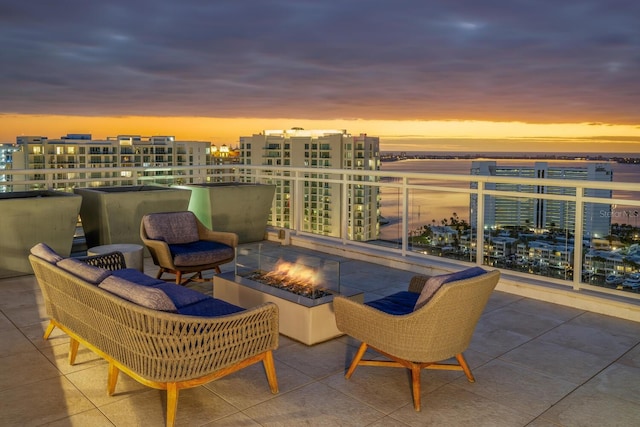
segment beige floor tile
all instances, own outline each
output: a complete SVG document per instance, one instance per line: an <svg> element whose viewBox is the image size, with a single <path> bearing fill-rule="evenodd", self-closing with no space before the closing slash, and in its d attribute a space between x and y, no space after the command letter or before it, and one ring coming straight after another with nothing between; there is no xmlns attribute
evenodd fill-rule
<svg viewBox="0 0 640 427"><path fill-rule="evenodd" d="M553 330L544 335L544 341L555 343L565 347L578 349L584 352L608 358L612 362L623 355L638 343L640 339L640 328L637 336L632 336L623 333L601 328L594 325L586 325L580 322L570 321L559 326Z"/></svg>
<svg viewBox="0 0 640 427"><path fill-rule="evenodd" d="M338 340L334 340L317 344L312 346L308 346L298 343L290 345L285 348L276 350L274 353L275 358L290 366L299 370L305 374L317 379L339 372L344 372L348 366L355 353L356 349Z"/></svg>
<svg viewBox="0 0 640 427"><path fill-rule="evenodd" d="M389 414L413 401L411 377L410 372L404 368L359 366L350 379L346 379L343 373L336 374L322 380L321 382L372 407L385 414ZM462 373L451 371L422 370L421 379L421 395L424 396L428 393L458 378Z"/></svg>
<svg viewBox="0 0 640 427"><path fill-rule="evenodd" d="M582 384L607 366L611 362L607 358L549 342L543 337L528 342L517 348L501 356L500 359L521 366L525 369L533 369L551 376L568 381L576 385Z"/></svg>
<svg viewBox="0 0 640 427"><path fill-rule="evenodd" d="M0 359L2 366L2 375L0 375L0 389L2 391L16 387L39 382L46 379L60 377L60 372L54 367L48 359L35 349L31 351L9 355Z"/></svg>
<svg viewBox="0 0 640 427"><path fill-rule="evenodd" d="M316 382L282 395L276 399L272 399L242 411L261 425L266 427L306 425L311 426L365 426L382 418L383 414L375 409L366 405L323 384Z"/></svg>
<svg viewBox="0 0 640 427"><path fill-rule="evenodd" d="M147 392L150 388L132 379L122 372L119 375L114 394L109 396L107 391L108 369L108 364L104 363L83 370L67 374L67 378L97 407L99 407L113 403L119 400Z"/></svg>
<svg viewBox="0 0 640 427"><path fill-rule="evenodd" d="M640 368L640 344L638 344L623 356L619 361L619 362L629 366Z"/></svg>
<svg viewBox="0 0 640 427"><path fill-rule="evenodd" d="M627 400L640 406L640 367L634 367L618 363L614 363L594 377L584 388L588 389L592 388L601 393Z"/></svg>
<svg viewBox="0 0 640 427"><path fill-rule="evenodd" d="M47 424L47 427L113 427L113 424L97 409L93 409L91 410L76 414Z"/></svg>
<svg viewBox="0 0 640 427"><path fill-rule="evenodd" d="M415 411L412 404L407 405L388 416L414 427L435 426L509 427L518 426L525 426L533 417L513 409L509 407L509 402L498 402L459 388L452 385L446 385L425 396L422 402L422 409L419 413Z"/></svg>
<svg viewBox="0 0 640 427"><path fill-rule="evenodd" d="M204 424L203 427L258 427L261 425L244 414L240 412L233 414L209 423Z"/></svg>
<svg viewBox="0 0 640 427"><path fill-rule="evenodd" d="M166 391L150 389L143 393L135 394L100 407L100 409L111 422L117 427L140 426L164 426L166 421ZM176 417L176 426L199 426L237 412L235 408L202 386L179 391L178 405Z"/></svg>
<svg viewBox="0 0 640 427"><path fill-rule="evenodd" d="M232 374L207 384L204 386L237 408L242 410L278 396L300 387L313 381L312 378L298 370L276 360L275 364L279 390L278 394L272 394L270 390L263 366L262 364L255 364Z"/></svg>
<svg viewBox="0 0 640 427"><path fill-rule="evenodd" d="M58 376L40 381L20 385L0 392L0 400L2 408L2 413L0 423L7 426L37 426L56 421L62 423L66 417L93 409L94 407L66 378ZM69 424L58 424L68 426Z"/></svg>
<svg viewBox="0 0 640 427"><path fill-rule="evenodd" d="M35 324L26 326L20 329L31 342L38 348L50 347L63 344L68 345L69 341L69 337L63 331L55 327L46 341L43 337L44 333L50 321L46 320L37 324Z"/></svg>
<svg viewBox="0 0 640 427"><path fill-rule="evenodd" d="M525 368L521 366L495 360L473 371L477 382L470 383L464 378L460 378L451 384L483 397L505 405L514 410L535 417L546 410L576 388L576 385L564 380L545 375Z"/></svg>
<svg viewBox="0 0 640 427"><path fill-rule="evenodd" d="M61 343L61 344L40 349L44 356L51 361L58 370L64 374L75 372L90 368L94 366L106 364L107 362L99 356L82 345L79 346L74 365L69 364L68 356L69 352L69 344Z"/></svg>
<svg viewBox="0 0 640 427"><path fill-rule="evenodd" d="M603 426L636 427L640 418L640 406L607 393L602 393L592 388L581 387L541 415L540 419L566 427L579 426Z"/></svg>
<svg viewBox="0 0 640 427"><path fill-rule="evenodd" d="M34 351L35 347L27 337L17 329L13 328L13 329L0 330L0 358L15 354L32 351Z"/></svg>

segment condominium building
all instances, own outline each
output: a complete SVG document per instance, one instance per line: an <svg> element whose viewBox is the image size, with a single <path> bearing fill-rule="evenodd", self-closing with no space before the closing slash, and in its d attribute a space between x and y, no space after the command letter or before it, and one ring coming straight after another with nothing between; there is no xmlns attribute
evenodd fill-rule
<svg viewBox="0 0 640 427"><path fill-rule="evenodd" d="M298 193L303 198L304 208L300 226L300 230L328 236L341 236L340 224L347 224L347 234L351 240L363 241L377 239L379 232L379 189L375 186L355 184L349 186L347 195L341 194L340 185L330 181L336 177L320 172L305 175L309 180L295 192L294 181L281 177L275 178L271 181L277 185L270 220L271 225L287 228L294 228L294 219L289 208L289 199ZM380 170L379 138L364 134L352 135L345 130L305 130L298 127L288 130L266 130L261 133L240 138L240 157L245 165L285 166L318 169L326 168L371 171ZM354 175L355 182L366 178ZM341 221L343 210L347 221ZM345 210L342 204L344 199L347 205Z"/></svg>
<svg viewBox="0 0 640 427"><path fill-rule="evenodd" d="M490 183L485 188L489 190L520 192L523 197L502 197L494 195L486 195L484 202L485 206L484 211L485 226L489 228L524 227L539 231L552 230L562 230L573 234L575 227L575 203L564 200L555 200L536 198L535 194L546 194L575 196L575 188L569 187L512 183ZM612 181L613 174L611 165L606 163L589 163L583 166L557 166L544 162L537 162L532 166L517 166L497 165L497 161L473 161L471 168L471 175L506 177L514 177L600 181ZM584 206L583 227L585 237L595 238L608 235L611 224L611 216L601 214L611 210L611 205L586 202ZM611 198L612 194L611 190L585 189L585 196ZM472 193L470 204L471 212L477 212L477 196ZM470 225L475 226L476 218L472 213Z"/></svg>
<svg viewBox="0 0 640 427"><path fill-rule="evenodd" d="M120 135L100 140L94 140L91 134L69 134L58 139L50 139L44 136L19 136L16 143L17 151L13 153L12 164L13 169L34 169L34 174L16 177L13 182L13 191L48 187L43 174L36 171L47 169L56 169L61 171L56 177L59 181L58 186L65 186L64 180L84 183L87 187L142 184L146 178L153 178L153 182L171 184L203 183L210 180L210 171L186 169L175 172L178 176L169 176L163 168L179 166L202 165L214 164L211 143L200 141L177 141L174 136L157 136L145 137L138 135ZM44 182L20 186L15 181L19 179ZM141 167L148 168L142 172L132 170Z"/></svg>

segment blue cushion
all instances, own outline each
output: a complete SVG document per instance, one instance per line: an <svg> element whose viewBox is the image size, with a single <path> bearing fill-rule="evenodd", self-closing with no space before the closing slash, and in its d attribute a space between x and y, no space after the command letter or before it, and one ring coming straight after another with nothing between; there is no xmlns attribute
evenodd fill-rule
<svg viewBox="0 0 640 427"><path fill-rule="evenodd" d="M211 297L190 305L179 308L177 313L187 315L209 317L213 317L227 315L239 312L245 310L242 308L234 305L222 300Z"/></svg>
<svg viewBox="0 0 640 427"><path fill-rule="evenodd" d="M64 258L58 254L50 247L44 243L38 243L29 250L31 254L40 258L50 263L55 264Z"/></svg>
<svg viewBox="0 0 640 427"><path fill-rule="evenodd" d="M198 241L193 243L181 244L171 244L169 247L175 266L195 266L218 263L235 256L235 252L232 247L222 243L209 241Z"/></svg>
<svg viewBox="0 0 640 427"><path fill-rule="evenodd" d="M140 271L136 269L131 268L122 269L113 271L112 275L129 281L143 286L151 286L166 283L165 281L149 276Z"/></svg>
<svg viewBox="0 0 640 427"><path fill-rule="evenodd" d="M414 310L416 310L426 305L440 288L443 285L450 282L472 278L486 273L486 271L480 267L473 267L467 269L452 273L430 277L425 284L415 305Z"/></svg>
<svg viewBox="0 0 640 427"><path fill-rule="evenodd" d="M402 291L377 300L372 301L364 304L389 314L396 315L404 315L413 312L417 300L420 294L414 292Z"/></svg>
<svg viewBox="0 0 640 427"><path fill-rule="evenodd" d="M176 312L177 309L171 300L162 290L147 286L142 286L124 279L114 276L110 276L100 283L99 287L133 303L155 310L170 312Z"/></svg>
<svg viewBox="0 0 640 427"><path fill-rule="evenodd" d="M189 211L181 212L166 212L146 214L143 219L144 228L149 238L153 240L159 240L164 241L168 244L181 244L193 242L199 240L199 236L195 214Z"/></svg>
<svg viewBox="0 0 640 427"><path fill-rule="evenodd" d="M212 297L191 289L172 283L163 282L163 283L154 285L153 287L162 290L172 301L178 310L182 307L200 302L201 301L212 298Z"/></svg>
<svg viewBox="0 0 640 427"><path fill-rule="evenodd" d="M70 258L59 260L56 265L62 269L92 284L97 285L112 274L111 271L101 268L89 265L77 259Z"/></svg>

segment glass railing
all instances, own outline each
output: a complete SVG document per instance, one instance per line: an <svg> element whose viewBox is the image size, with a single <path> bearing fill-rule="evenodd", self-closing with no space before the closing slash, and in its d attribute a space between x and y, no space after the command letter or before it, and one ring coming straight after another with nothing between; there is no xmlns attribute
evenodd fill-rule
<svg viewBox="0 0 640 427"><path fill-rule="evenodd" d="M442 174L233 165L179 167L74 169L71 173L57 169L38 169L38 176L45 179L34 179L33 170L4 170L6 182L0 182L0 192L21 191L47 188L70 191L77 187L155 184L165 185L216 182L246 182L275 184L280 187L272 207L271 226L299 234L334 239L338 244L370 247L393 256L448 260L452 262L491 266L520 275L531 277L576 289L589 289L640 299L640 189L633 183ZM317 200L321 188L323 203Z"/></svg>

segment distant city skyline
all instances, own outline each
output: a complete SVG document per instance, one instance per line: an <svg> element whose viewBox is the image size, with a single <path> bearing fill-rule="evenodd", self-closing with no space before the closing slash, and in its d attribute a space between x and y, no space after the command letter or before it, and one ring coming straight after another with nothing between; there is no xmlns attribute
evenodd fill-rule
<svg viewBox="0 0 640 427"><path fill-rule="evenodd" d="M18 135L41 135L55 138L70 132L91 133L97 137L121 133L174 134L179 138L235 145L241 136L271 128L337 128L379 136L384 151L461 151L640 152L640 62L636 59L640 46L640 2L632 0L583 0L514 2L509 0L367 2L355 0L203 1L140 0L100 2L67 0L64 8L52 1L35 0L28 2L4 2L0 8L0 94L0 142L13 142Z"/></svg>
<svg viewBox="0 0 640 427"><path fill-rule="evenodd" d="M70 133L89 133L96 139L104 139L109 136L129 134L149 136L158 135L172 135L181 140L209 141L217 145L237 146L241 137L261 132L267 129L290 129L294 127L309 129L344 129L355 135L362 133L380 137L380 149L387 152L415 151L496 153L501 152L525 152L626 153L640 153L640 126L592 124L537 124L517 122L443 121L342 120L319 120L247 118L157 117L134 116L130 117L31 116L25 115L0 115L0 143L14 143L17 136L46 136L52 140Z"/></svg>

